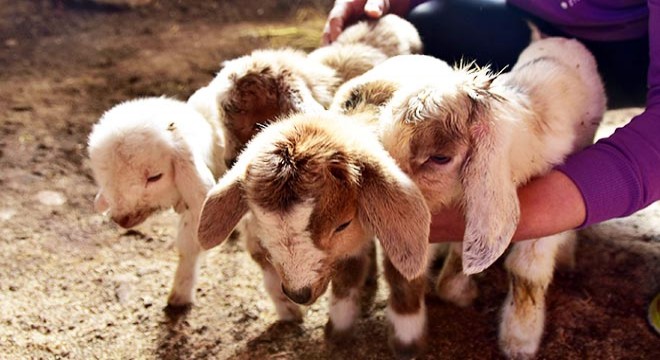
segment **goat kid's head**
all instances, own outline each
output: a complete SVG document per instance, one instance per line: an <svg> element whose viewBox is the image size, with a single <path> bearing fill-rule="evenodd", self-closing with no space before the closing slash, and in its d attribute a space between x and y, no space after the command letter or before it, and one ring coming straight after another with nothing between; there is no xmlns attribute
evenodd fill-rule
<svg viewBox="0 0 660 360"><path fill-rule="evenodd" d="M422 195L414 184L396 165L384 150L371 130L353 123L343 116L325 112L316 114L298 114L269 126L253 139L235 165L209 193L201 214L198 236L202 246L207 249L220 244L229 234L244 214L250 210L257 224L261 244L268 254L268 258L282 279L283 288L293 301L308 304L314 302L325 290L334 273L337 262L365 251L374 234L395 266L408 280L417 277L425 270L430 214Z"/></svg>
<svg viewBox="0 0 660 360"><path fill-rule="evenodd" d="M452 204L464 206L466 219L466 229L463 246L463 270L468 274L482 271L498 258L508 246L519 219L519 206L510 168L509 152L511 137L511 122L516 120L507 114L507 99L500 95L500 89L493 82L497 77L487 69L479 69L472 65L458 67L432 84L405 88L398 92L383 112L380 133L382 142L404 171L411 176L423 193L432 212Z"/></svg>
<svg viewBox="0 0 660 360"><path fill-rule="evenodd" d="M216 99L220 119L226 131L225 161L228 167L232 165L239 153L251 138L269 123L287 115L298 112L313 112L323 110L329 103L339 81L334 70L308 58L304 53L288 49L259 50L245 56L224 62L222 69L210 85L217 88Z"/></svg>
<svg viewBox="0 0 660 360"><path fill-rule="evenodd" d="M200 128L195 140L210 142L211 129L201 115L183 102L165 98L143 98L122 103L108 110L94 127L90 135L88 149L94 178L99 187L94 203L97 211L108 212L113 221L124 228L129 228L140 224L156 211L173 207L179 211L189 207L200 208L206 191L214 184L213 175L199 154L193 153L183 137L180 127L188 126L187 122L193 122ZM210 139L202 139L207 134Z"/></svg>

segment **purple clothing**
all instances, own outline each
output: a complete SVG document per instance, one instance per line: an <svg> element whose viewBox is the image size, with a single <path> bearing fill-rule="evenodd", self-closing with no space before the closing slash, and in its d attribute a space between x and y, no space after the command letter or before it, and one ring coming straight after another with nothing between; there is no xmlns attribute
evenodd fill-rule
<svg viewBox="0 0 660 360"><path fill-rule="evenodd" d="M648 75L648 86L647 103L645 111L609 137L568 158L565 164L557 168L573 180L581 192L586 205L587 215L582 227L605 220L629 215L660 199L660 0L571 0L535 1L525 0L509 0L509 3L552 23L567 33L590 40L614 40L629 39L645 35L648 28L650 47L650 63Z"/></svg>
<svg viewBox="0 0 660 360"><path fill-rule="evenodd" d="M649 13L646 0L507 0L508 3L539 17L561 30L582 39L608 41L624 40L638 38L647 33L648 29L648 19Z"/></svg>

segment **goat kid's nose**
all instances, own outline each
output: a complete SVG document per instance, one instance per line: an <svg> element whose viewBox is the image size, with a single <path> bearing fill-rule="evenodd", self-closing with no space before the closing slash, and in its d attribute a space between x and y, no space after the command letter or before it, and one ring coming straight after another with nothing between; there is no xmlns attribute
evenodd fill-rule
<svg viewBox="0 0 660 360"><path fill-rule="evenodd" d="M310 287L304 287L295 291L288 290L282 283L282 290L285 295L294 302L298 304L306 304L310 301L312 292Z"/></svg>
<svg viewBox="0 0 660 360"><path fill-rule="evenodd" d="M124 228L126 228L130 227L131 219L132 218L128 215L124 216L122 216L112 217L112 220L117 224Z"/></svg>

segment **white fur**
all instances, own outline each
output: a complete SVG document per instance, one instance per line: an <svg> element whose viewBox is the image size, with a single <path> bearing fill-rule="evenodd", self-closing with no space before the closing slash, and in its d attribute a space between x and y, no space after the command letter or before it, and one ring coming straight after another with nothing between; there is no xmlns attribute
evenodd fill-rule
<svg viewBox="0 0 660 360"><path fill-rule="evenodd" d="M269 252L274 262L280 265L280 269L286 286L292 290L300 289L314 285L321 267L325 254L314 246L309 232L306 230L315 204L311 201L295 206L288 214L281 214L271 213L255 205L252 211L258 223L257 235L261 240L263 245Z"/></svg>
<svg viewBox="0 0 660 360"><path fill-rule="evenodd" d="M426 323L426 308L424 302L422 301L418 312L413 314L399 314L394 311L388 306L386 311L387 317L392 325L394 330L394 337L403 344L410 344L423 337L425 333Z"/></svg>
<svg viewBox="0 0 660 360"><path fill-rule="evenodd" d="M511 275L522 281L528 282L530 291L530 299L523 302L513 300L515 289L510 289L502 309L502 320L499 327L500 331L499 341L502 351L511 358L531 358L538 350L543 333L545 318L545 293L552 280L557 252L564 244L573 240L575 235L574 231L569 231L546 237L534 241L528 241L515 244L506 259L505 266Z"/></svg>
<svg viewBox="0 0 660 360"><path fill-rule="evenodd" d="M132 227L140 223L153 213L173 207L180 215L177 243L180 253L180 259L169 301L169 305L186 305L193 301L196 276L201 248L197 241L196 231L198 218L206 193L214 184L216 176L222 174L225 169L221 161L222 143L217 137L211 124L186 103L166 98L143 98L122 103L108 110L93 128L89 138L88 150L94 177L100 189L94 202L98 211L107 212L112 219L123 227Z"/></svg>
<svg viewBox="0 0 660 360"><path fill-rule="evenodd" d="M333 44L340 44L363 43L382 51L386 56L390 57L398 55L416 54L422 52L422 42L416 28L408 21L394 14L388 14L375 21L370 22L364 21L360 22L353 25L344 30Z"/></svg>
<svg viewBox="0 0 660 360"><path fill-rule="evenodd" d="M330 302L330 306L329 317L332 322L335 331L346 331L352 327L360 313L360 306L359 301L360 297L360 293L359 289L351 289L348 297L341 298L337 298L333 295Z"/></svg>
<svg viewBox="0 0 660 360"><path fill-rule="evenodd" d="M272 301L279 319L282 321L300 321L302 318L302 314L301 307L288 299L282 291L281 284L281 280L278 274L271 268L262 268L264 286Z"/></svg>

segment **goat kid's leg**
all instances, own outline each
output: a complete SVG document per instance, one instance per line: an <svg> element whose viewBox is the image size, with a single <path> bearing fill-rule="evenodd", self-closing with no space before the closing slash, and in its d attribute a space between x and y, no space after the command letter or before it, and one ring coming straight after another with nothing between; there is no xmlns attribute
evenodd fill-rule
<svg viewBox="0 0 660 360"><path fill-rule="evenodd" d="M325 328L325 333L326 337L334 341L342 341L348 337L361 311L361 297L363 288L370 270L371 260L368 252L358 257L347 258L338 264L332 282L330 304L329 319Z"/></svg>
<svg viewBox="0 0 660 360"><path fill-rule="evenodd" d="M462 268L462 243L451 243L441 271L438 277L435 288L437 296L441 299L461 307L466 307L470 305L478 295L478 288L475 282L470 276L463 273Z"/></svg>
<svg viewBox="0 0 660 360"><path fill-rule="evenodd" d="M578 240L577 232L573 231L571 232L567 232L566 239L559 248L557 252L556 259L556 265L558 270L565 271L569 272L574 270L576 266L576 252Z"/></svg>
<svg viewBox="0 0 660 360"><path fill-rule="evenodd" d="M196 283L199 270L200 260L203 251L196 238L195 234L197 227L195 217L191 211L186 211L181 214L179 223L176 243L179 254L179 262L175 273L173 285L168 300L168 306L177 307L182 307L192 304L194 300L194 288Z"/></svg>
<svg viewBox="0 0 660 360"><path fill-rule="evenodd" d="M574 235L570 232L564 232L553 236L541 238L537 240L522 242L514 245L511 252L506 259L505 264L510 280L509 291L502 310L502 318L500 324L499 342L501 350L510 359L526 359L533 358L539 347L543 332L545 319L545 294L553 276L556 255L559 248L567 239Z"/></svg>
<svg viewBox="0 0 660 360"><path fill-rule="evenodd" d="M426 313L424 298L426 283L426 279L423 275L411 281L406 280L392 264L389 259L384 258L384 273L390 288L390 295L387 310L387 315L390 325L389 344L396 357L400 359L409 359L420 355L424 350L426 343L426 334L427 330Z"/></svg>
<svg viewBox="0 0 660 360"><path fill-rule="evenodd" d="M246 237L246 246L253 260L260 266L263 276L264 286L274 305L277 314L280 321L290 321L297 322L302 321L303 315L301 306L291 301L282 291L281 279L273 266L267 259L267 253L259 244L259 240L250 229L252 222L244 219L245 225L242 229Z"/></svg>

